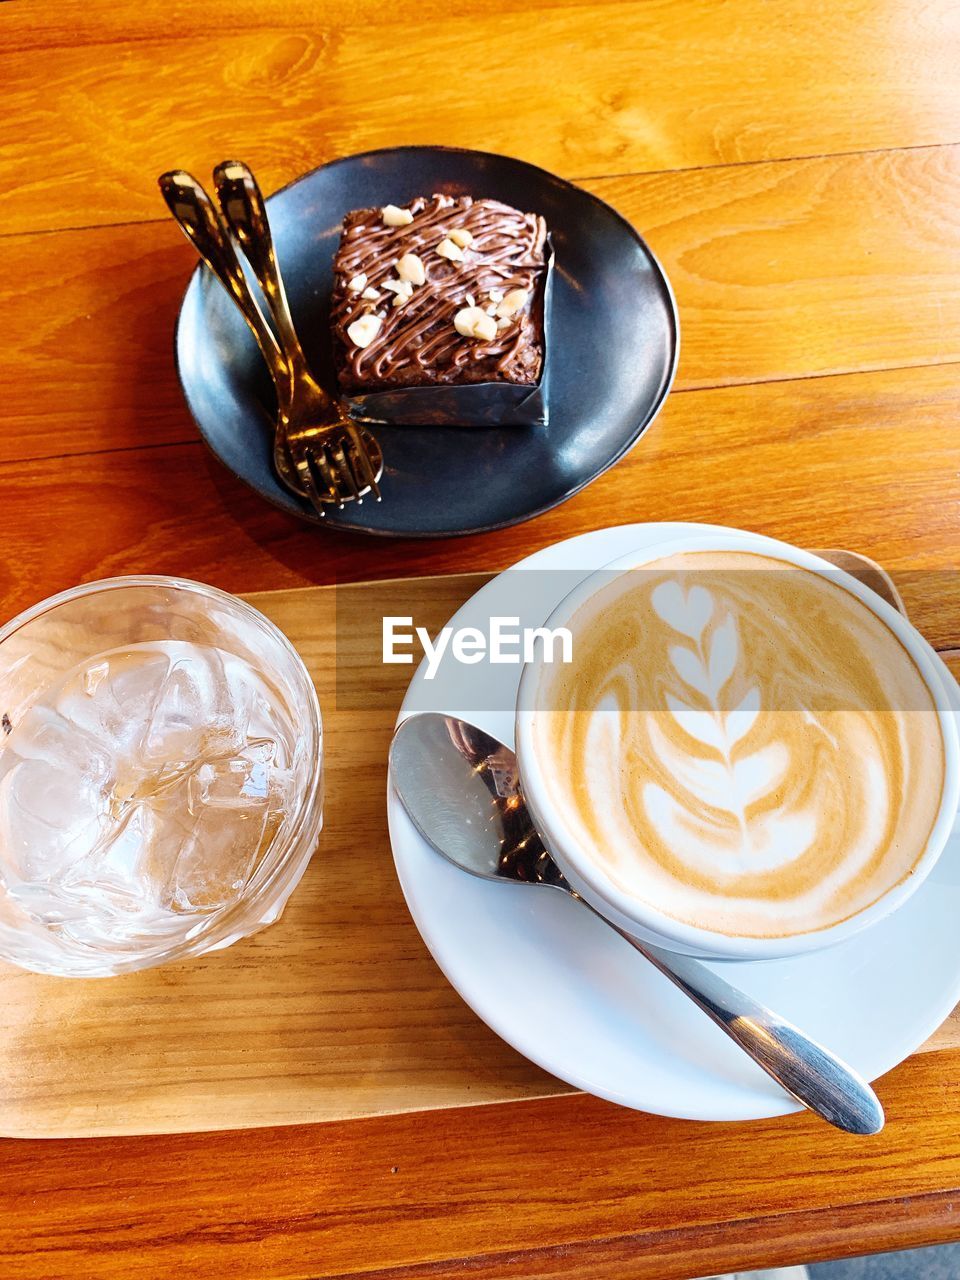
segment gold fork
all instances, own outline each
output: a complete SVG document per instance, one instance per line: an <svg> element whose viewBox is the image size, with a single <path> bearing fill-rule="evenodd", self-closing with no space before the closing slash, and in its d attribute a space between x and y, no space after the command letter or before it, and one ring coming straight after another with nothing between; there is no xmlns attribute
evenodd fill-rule
<svg viewBox="0 0 960 1280"><path fill-rule="evenodd" d="M293 324L277 262L262 195L249 168L237 162L223 162L214 173L223 218L199 182L184 171L167 172L159 180L160 189L177 222L243 314L259 344L277 389L278 409L274 446L274 466L280 479L289 489L308 499L319 517L332 505L341 506L371 493L380 500L378 481L383 469L382 455L375 439L349 419L341 403L328 395L311 374ZM267 322L239 264L231 232L248 260L269 307L279 338Z"/></svg>

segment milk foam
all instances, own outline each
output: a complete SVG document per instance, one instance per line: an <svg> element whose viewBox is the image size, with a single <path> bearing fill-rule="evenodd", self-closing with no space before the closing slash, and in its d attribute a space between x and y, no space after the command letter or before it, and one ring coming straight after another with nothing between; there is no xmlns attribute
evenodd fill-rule
<svg viewBox="0 0 960 1280"><path fill-rule="evenodd" d="M573 664L546 673L533 735L554 802L583 851L623 892L683 922L735 936L778 937L827 927L865 908L910 873L925 847L939 809L945 770L943 741L933 699L909 653L881 619L839 584L818 574L749 552L693 552L673 556L616 577L573 616Z"/></svg>

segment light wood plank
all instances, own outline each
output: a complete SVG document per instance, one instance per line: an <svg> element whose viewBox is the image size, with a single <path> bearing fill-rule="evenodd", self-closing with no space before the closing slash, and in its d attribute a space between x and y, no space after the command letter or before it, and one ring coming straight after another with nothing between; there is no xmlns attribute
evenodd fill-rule
<svg viewBox="0 0 960 1280"><path fill-rule="evenodd" d="M864 552L894 571L912 617L938 648L960 644L960 584L956 514L960 501L955 439L960 397L956 368L940 367L700 391L671 396L661 417L633 453L573 500L532 523L480 537L440 542L390 542L315 530L279 513L230 476L199 444L88 455L55 466L39 461L0 465L3 535L0 563L0 601L5 615L78 581L125 572L179 572L237 592L353 580L503 568L539 547L598 526L641 520L698 520L749 528L807 546L843 546Z"/></svg>
<svg viewBox="0 0 960 1280"><path fill-rule="evenodd" d="M958 141L955 82L960 12L950 0L931 0L920 9L897 0L837 0L825 25L822 12L805 1L669 0L542 9L533 22L523 8L500 1L464 14L404 11L401 25L364 25L363 16L295 8L288 16L276 0L249 30L216 24L212 0L198 7L180 4L171 21L154 6L130 3L106 11L74 1L75 22L54 6L0 5L0 108L3 120L20 122L0 139L0 229L13 231L150 219L157 215L156 173L180 165L205 174L225 155L239 155L253 165L269 189L334 156L402 142L442 142L518 155L569 176L658 171L726 163Z"/></svg>
<svg viewBox="0 0 960 1280"><path fill-rule="evenodd" d="M824 159L607 180L589 185L646 232L675 286L683 334L677 389L809 375L813 373L960 360L960 147L915 152ZM173 370L171 337L182 293L195 258L172 221L152 224L0 238L0 330L5 336L5 431L0 434L0 461L96 451L195 438Z"/></svg>
<svg viewBox="0 0 960 1280"><path fill-rule="evenodd" d="M169 39L172 35L221 37L260 30L279 31L318 27L336 27L349 18L349 26L408 29L411 21L410 9L402 5L388 5L379 0L352 0L347 12L340 0L232 0L228 8L219 0L172 0L161 7L132 5L130 0L98 0L95 6L80 0L59 0L54 10L43 13L43 22L30 21L27 8L37 9L36 0L3 0L9 8L19 7L19 14L10 14L9 35L10 47L25 51L74 44L109 44L128 39ZM468 18L496 11L497 0L457 0L455 13L447 0L419 0L415 15L420 22L445 20L453 16ZM526 11L593 6L596 0L525 0ZM605 0L609 3L632 4L636 0Z"/></svg>
<svg viewBox="0 0 960 1280"><path fill-rule="evenodd" d="M644 234L664 264L677 295L681 320L680 386L689 387L960 359L960 146L915 151L836 157L609 180L588 185L621 210Z"/></svg>
<svg viewBox="0 0 960 1280"><path fill-rule="evenodd" d="M0 461L31 458L66 458L74 454L196 439L196 430L186 408L174 367L173 334L180 303L197 256L172 222L0 238L0 331L3 335L5 428L0 434Z"/></svg>
<svg viewBox="0 0 960 1280"><path fill-rule="evenodd" d="M453 1280L466 1274L491 1280L574 1277L578 1280L674 1280L732 1268L924 1243L956 1236L956 1188L960 1183L960 1090L948 1086L960 1070L960 1051L917 1056L882 1080L888 1125L881 1135L865 1140L843 1135L806 1116L746 1125L694 1124L632 1113L585 1096L362 1121L199 1136L0 1144L0 1244L5 1280L167 1280L174 1274L195 1280L228 1274L234 1280Z"/></svg>

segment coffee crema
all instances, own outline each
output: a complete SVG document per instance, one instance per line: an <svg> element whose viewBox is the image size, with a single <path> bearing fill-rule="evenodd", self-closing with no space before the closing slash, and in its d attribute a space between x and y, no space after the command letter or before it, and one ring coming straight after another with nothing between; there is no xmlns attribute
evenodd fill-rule
<svg viewBox="0 0 960 1280"><path fill-rule="evenodd" d="M587 859L624 893L683 923L731 936L777 938L823 929L864 910L915 869L938 815L945 778L945 750L935 702L912 657L894 633L863 603L832 578L755 552L678 553L615 576L573 615L573 663L543 670L532 741L552 802Z"/></svg>

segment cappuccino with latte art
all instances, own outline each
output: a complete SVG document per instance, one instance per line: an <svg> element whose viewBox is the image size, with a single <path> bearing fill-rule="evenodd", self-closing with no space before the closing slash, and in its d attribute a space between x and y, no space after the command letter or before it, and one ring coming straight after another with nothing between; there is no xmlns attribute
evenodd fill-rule
<svg viewBox="0 0 960 1280"><path fill-rule="evenodd" d="M573 636L573 662L542 669L527 741L549 807L583 862L629 901L699 930L741 938L780 939L830 928L862 912L911 875L928 845L943 804L947 756L940 716L928 683L905 644L874 610L830 575L751 550L682 550L600 581L567 621Z"/></svg>

